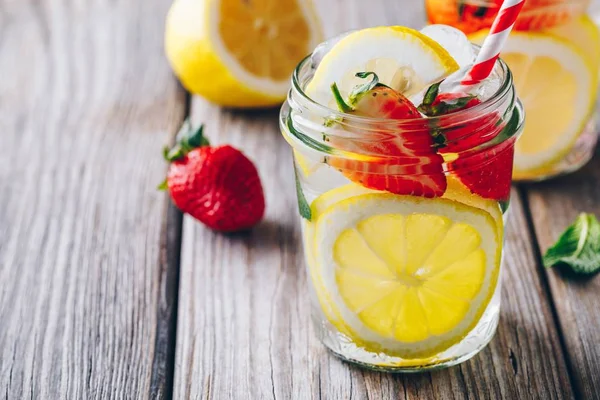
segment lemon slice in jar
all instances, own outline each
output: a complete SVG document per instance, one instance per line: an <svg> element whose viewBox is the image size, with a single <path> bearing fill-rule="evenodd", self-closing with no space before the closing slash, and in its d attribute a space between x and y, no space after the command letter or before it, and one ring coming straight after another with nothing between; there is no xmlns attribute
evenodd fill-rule
<svg viewBox="0 0 600 400"><path fill-rule="evenodd" d="M550 33L512 32L501 55L512 71L517 94L523 103L526 111L525 127L522 135L515 145L515 156L513 178L518 179L535 179L553 174L554 166L570 152L585 127L592 112L597 94L598 74L590 58L579 49L580 44L555 36ZM481 31L469 37L476 43L481 43L488 33Z"/></svg>
<svg viewBox="0 0 600 400"><path fill-rule="evenodd" d="M343 96L347 96L353 87L364 82L354 75L358 72L367 71L377 73L380 82L389 86L407 96L418 92L428 85L458 70L459 66L449 53L436 42L418 31L406 27L393 26L389 27L374 27L353 32L343 38L327 52L318 66L312 79L306 89L307 95L317 102L335 109L337 108L330 87L335 81Z"/></svg>
<svg viewBox="0 0 600 400"><path fill-rule="evenodd" d="M266 0L253 2L236 0L175 0L166 19L165 36L165 50L172 68L186 89L220 105L234 107L259 107L276 105L284 100L289 88L289 78L297 63L313 49L322 39L321 28L311 0Z"/></svg>
<svg viewBox="0 0 600 400"><path fill-rule="evenodd" d="M371 351L381 351L408 359L432 356L459 342L478 322L493 294L498 277L501 247L497 224L490 214L480 209L447 199L427 199L379 193L356 194L335 203L318 215L311 232L305 230L309 269L325 315L334 326L357 344ZM314 245L311 250L309 235L314 235Z"/></svg>

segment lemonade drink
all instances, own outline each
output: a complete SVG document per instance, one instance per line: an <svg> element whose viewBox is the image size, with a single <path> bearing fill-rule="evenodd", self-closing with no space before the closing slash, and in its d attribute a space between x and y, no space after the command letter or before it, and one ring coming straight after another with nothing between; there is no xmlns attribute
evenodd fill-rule
<svg viewBox="0 0 600 400"><path fill-rule="evenodd" d="M468 93L444 93L445 84L434 84L459 70L460 64L439 43L449 39L440 37L437 42L417 31L400 27L380 27L353 32L331 45L324 45L298 65L292 79L292 88L280 115L281 131L293 150L305 257L311 284L314 326L322 342L339 357L373 368L394 371L412 371L454 365L476 354L492 338L498 322L504 213L509 202L514 144L523 124L523 111L516 97L511 74L505 64L498 62L488 82Z"/></svg>
<svg viewBox="0 0 600 400"><path fill-rule="evenodd" d="M527 116L527 123L523 134L516 146L514 178L518 180L539 180L576 170L586 163L591 157L598 137L598 110L596 106L598 82L600 67L600 30L597 25L587 14L588 0L527 0L501 56L514 73L516 90L524 104ZM453 25L465 32L474 43L482 43L502 2L498 0L425 0L429 23Z"/></svg>

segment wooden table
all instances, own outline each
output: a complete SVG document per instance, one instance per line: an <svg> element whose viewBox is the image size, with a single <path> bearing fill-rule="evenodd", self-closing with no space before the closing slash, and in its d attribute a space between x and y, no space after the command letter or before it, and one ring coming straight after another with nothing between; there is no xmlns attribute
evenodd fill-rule
<svg viewBox="0 0 600 400"><path fill-rule="evenodd" d="M389 375L352 367L331 356L317 341L310 326L307 281L303 263L289 149L278 131L277 110L246 112L223 110L183 91L171 74L162 50L163 23L169 0L0 0L0 399L119 399L123 398L322 399L525 399L600 398L600 276L576 282L540 265L540 255L581 210L600 214L600 162L598 158L577 174L548 183L514 188L507 238L501 320L497 335L488 347L469 362L447 370L415 375ZM212 142L239 145L256 162L262 176L268 204L266 220L251 233L229 236L215 234L173 208L165 194L154 190L167 171L160 152L188 113L194 121L205 121ZM317 0L327 34L378 24L420 25L424 18L421 2L414 0Z"/></svg>

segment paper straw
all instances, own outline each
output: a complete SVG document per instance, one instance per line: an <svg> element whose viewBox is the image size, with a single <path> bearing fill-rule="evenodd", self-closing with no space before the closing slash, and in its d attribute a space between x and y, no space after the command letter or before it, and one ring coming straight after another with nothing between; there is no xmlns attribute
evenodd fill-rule
<svg viewBox="0 0 600 400"><path fill-rule="evenodd" d="M484 42L473 66L462 81L461 84L466 85L474 85L486 79L490 74L493 68L522 8L524 4L525 0L505 0L502 5Z"/></svg>

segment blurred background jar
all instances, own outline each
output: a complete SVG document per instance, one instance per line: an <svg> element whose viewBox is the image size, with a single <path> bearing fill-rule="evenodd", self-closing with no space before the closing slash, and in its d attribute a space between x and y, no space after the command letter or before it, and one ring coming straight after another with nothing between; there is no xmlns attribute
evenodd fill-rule
<svg viewBox="0 0 600 400"><path fill-rule="evenodd" d="M587 0L527 0L502 55L514 74L516 90L525 107L527 118L524 133L516 145L515 162L513 176L515 180L541 180L578 170L592 157L600 129L597 103L600 69L600 3ZM448 24L461 30L476 44L482 43L500 7L502 0L425 0L427 15L430 24Z"/></svg>

